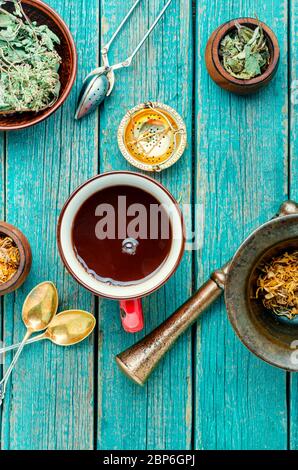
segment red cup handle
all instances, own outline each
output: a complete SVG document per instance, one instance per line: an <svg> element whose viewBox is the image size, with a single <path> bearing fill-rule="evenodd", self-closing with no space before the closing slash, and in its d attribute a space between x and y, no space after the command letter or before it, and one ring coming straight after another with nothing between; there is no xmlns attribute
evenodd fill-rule
<svg viewBox="0 0 298 470"><path fill-rule="evenodd" d="M131 333L139 332L143 329L144 325L144 320L143 316L142 303L141 299L135 299L131 300L120 300L120 309L122 325L125 331Z"/></svg>

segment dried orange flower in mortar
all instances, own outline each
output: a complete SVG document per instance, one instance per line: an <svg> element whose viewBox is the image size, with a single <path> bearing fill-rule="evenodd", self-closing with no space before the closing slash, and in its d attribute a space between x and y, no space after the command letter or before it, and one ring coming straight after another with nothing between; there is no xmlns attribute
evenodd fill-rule
<svg viewBox="0 0 298 470"><path fill-rule="evenodd" d="M10 280L17 271L20 264L20 256L19 249L15 245L13 241L10 237L0 236L0 284L3 284Z"/></svg>
<svg viewBox="0 0 298 470"><path fill-rule="evenodd" d="M261 267L261 273L257 281L257 285L256 298L261 297L265 307L273 312L277 315L287 316L289 319L293 319L298 313L298 251L291 253L287 252L280 256L272 259L270 263L266 264Z"/></svg>

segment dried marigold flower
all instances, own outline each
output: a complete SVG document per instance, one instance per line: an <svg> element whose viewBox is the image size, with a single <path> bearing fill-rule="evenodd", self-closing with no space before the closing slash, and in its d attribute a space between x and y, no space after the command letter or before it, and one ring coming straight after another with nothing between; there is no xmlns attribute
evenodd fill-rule
<svg viewBox="0 0 298 470"><path fill-rule="evenodd" d="M9 281L17 271L20 264L20 254L19 250L15 245L13 241L10 237L0 236L0 284L3 284Z"/></svg>
<svg viewBox="0 0 298 470"><path fill-rule="evenodd" d="M290 253L287 252L280 256L273 258L271 262L260 267L261 273L257 281L256 298L261 298L265 307L277 315L282 316L286 316L290 319L293 319L298 313L298 251Z"/></svg>

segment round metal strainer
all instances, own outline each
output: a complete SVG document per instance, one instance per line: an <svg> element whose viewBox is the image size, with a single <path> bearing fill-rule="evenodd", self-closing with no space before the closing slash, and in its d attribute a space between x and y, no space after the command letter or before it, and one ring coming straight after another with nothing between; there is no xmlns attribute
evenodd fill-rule
<svg viewBox="0 0 298 470"><path fill-rule="evenodd" d="M156 102L148 102L139 105L129 111L124 117L119 127L118 134L118 141L119 147L123 155L131 164L140 169L146 171L160 171L173 165L182 155L186 146L186 128L182 119L178 113L169 106Z"/></svg>

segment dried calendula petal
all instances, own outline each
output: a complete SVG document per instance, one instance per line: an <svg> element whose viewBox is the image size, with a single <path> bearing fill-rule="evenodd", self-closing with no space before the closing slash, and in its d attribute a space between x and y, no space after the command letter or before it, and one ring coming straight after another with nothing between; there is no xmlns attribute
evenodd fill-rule
<svg viewBox="0 0 298 470"><path fill-rule="evenodd" d="M230 75L238 79L252 79L262 74L266 69L269 64L270 58L270 54L266 38L260 24L254 29L241 25L236 20L235 25L235 31L225 36L221 42L219 54L220 54L224 68Z"/></svg>
<svg viewBox="0 0 298 470"><path fill-rule="evenodd" d="M298 251L290 253L287 252L278 257L272 259L270 263L260 266L261 273L257 281L256 298L262 297L262 300L265 307L278 315L286 316L290 319L293 319L298 313Z"/></svg>
<svg viewBox="0 0 298 470"><path fill-rule="evenodd" d="M20 264L20 256L19 249L15 245L13 241L10 237L0 236L0 284L3 284L10 280L17 271Z"/></svg>

